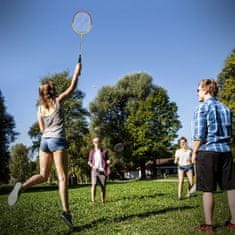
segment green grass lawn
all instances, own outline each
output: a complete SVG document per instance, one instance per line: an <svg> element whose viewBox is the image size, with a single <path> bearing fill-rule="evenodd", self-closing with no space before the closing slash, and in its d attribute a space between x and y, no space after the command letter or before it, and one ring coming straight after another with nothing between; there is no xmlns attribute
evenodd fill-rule
<svg viewBox="0 0 235 235"><path fill-rule="evenodd" d="M192 231L193 227L203 222L201 199L201 193L196 193L191 199L185 199L181 201L177 200L177 182L160 182L156 180L149 180L145 181L138 181L114 183L107 184L107 202L105 206L100 203L99 190L97 196L97 203L90 203L90 186L74 188L69 190L70 201L70 205L75 226L75 231L71 234L142 234L202 234ZM7 195L0 195L0 234L68 234L68 229L59 217L61 210L57 189L53 191L38 191L23 193L19 201L14 207L8 207L7 202ZM235 231L224 228L223 224L228 217L227 199L223 193L216 193L215 223L217 226L217 234L235 234Z"/></svg>

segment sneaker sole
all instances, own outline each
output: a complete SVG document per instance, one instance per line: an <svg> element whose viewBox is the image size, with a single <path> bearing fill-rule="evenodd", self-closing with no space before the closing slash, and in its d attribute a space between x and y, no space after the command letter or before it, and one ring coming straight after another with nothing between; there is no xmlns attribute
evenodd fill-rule
<svg viewBox="0 0 235 235"><path fill-rule="evenodd" d="M11 193L9 194L8 199L8 204L9 206L13 206L17 201L18 200L19 192L22 186L22 185L23 184L18 182L14 187Z"/></svg>
<svg viewBox="0 0 235 235"><path fill-rule="evenodd" d="M61 217L66 224L69 228L71 230L75 229L74 228L73 224L70 223L65 217L61 215Z"/></svg>

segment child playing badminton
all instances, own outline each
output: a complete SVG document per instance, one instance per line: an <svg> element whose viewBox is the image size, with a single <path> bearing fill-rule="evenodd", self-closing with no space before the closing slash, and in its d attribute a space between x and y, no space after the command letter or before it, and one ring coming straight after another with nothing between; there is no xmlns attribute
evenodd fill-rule
<svg viewBox="0 0 235 235"><path fill-rule="evenodd" d="M80 55L69 87L64 92L57 96L54 84L50 81L43 82L39 88L39 101L37 118L41 134L42 134L41 138L39 155L40 165L40 173L32 176L24 183L17 182L8 198L8 203L10 206L14 205L17 201L21 192L34 185L47 181L53 160L57 171L59 186L59 193L63 211L61 217L71 230L73 228L72 219L69 208L68 197L67 160L68 162L66 151L65 151L67 146L65 136L65 130L62 110L61 109L61 103L75 90L81 70L81 55Z"/></svg>

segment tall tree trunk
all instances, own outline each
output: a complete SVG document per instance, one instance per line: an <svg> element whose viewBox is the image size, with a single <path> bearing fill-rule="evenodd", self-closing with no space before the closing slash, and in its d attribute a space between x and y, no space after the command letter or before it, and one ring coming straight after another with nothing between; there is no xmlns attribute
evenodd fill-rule
<svg viewBox="0 0 235 235"><path fill-rule="evenodd" d="M146 179L146 174L145 169L146 171L145 163L142 163L140 167L141 169L141 179Z"/></svg>

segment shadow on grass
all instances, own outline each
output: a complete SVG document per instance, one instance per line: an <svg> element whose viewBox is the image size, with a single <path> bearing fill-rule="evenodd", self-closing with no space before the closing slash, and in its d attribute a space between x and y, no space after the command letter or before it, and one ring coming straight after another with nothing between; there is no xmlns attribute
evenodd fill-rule
<svg viewBox="0 0 235 235"><path fill-rule="evenodd" d="M181 199L175 198L177 201L181 201L190 200L201 195L197 194L194 193L194 194L189 197L187 196L183 196Z"/></svg>
<svg viewBox="0 0 235 235"><path fill-rule="evenodd" d="M142 213L127 215L111 218L104 218L95 220L87 224L80 226L75 226L73 231L68 232L67 234L71 234L75 232L82 232L83 230L90 229L98 225L106 222L108 223L113 222L117 223L125 221L136 217L141 218L145 218L150 216L162 214L173 211L181 211L185 210L192 209L199 207L200 206L184 206L182 207L175 207L158 210L150 211Z"/></svg>
<svg viewBox="0 0 235 235"><path fill-rule="evenodd" d="M154 198L166 195L162 193L156 193L154 194L150 194L152 195L148 194L139 196L140 195L127 196L119 197L119 198L115 200L116 199L112 200L109 200L109 202L116 202L124 200L137 200L141 199Z"/></svg>
<svg viewBox="0 0 235 235"><path fill-rule="evenodd" d="M24 193L31 192L36 192L53 191L58 190L58 186L57 184L54 184L50 185L36 185L26 190ZM0 195L9 194L13 188L15 186L11 185L0 185ZM71 186L70 184L69 189L76 189L84 187L90 187L91 185L91 183L82 183L80 184L75 185ZM108 184L120 184L129 183L133 183L133 181L130 181L125 180L121 181L108 181Z"/></svg>
<svg viewBox="0 0 235 235"><path fill-rule="evenodd" d="M34 186L26 190L24 193L32 192L36 192L53 191L58 190L58 185L54 184L52 185L40 185ZM5 186L1 188L0 189L0 195L9 194L13 188L13 186L12 185L8 185L6 186ZM90 186L90 184L79 184L75 186L69 186L69 189L73 189L80 188L88 186Z"/></svg>

